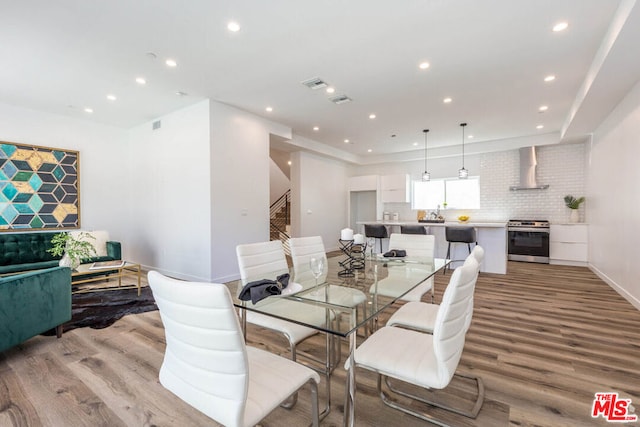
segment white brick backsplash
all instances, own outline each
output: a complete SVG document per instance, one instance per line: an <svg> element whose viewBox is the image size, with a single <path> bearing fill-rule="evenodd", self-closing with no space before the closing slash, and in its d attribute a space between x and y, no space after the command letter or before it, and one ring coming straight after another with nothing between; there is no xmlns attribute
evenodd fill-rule
<svg viewBox="0 0 640 427"><path fill-rule="evenodd" d="M548 220L554 223L569 222L570 210L564 204L564 196L568 194L578 197L585 195L586 151L584 142L577 144L561 144L536 147L537 159L537 168L536 175L538 184L548 184L549 188L545 189L510 191L510 186L519 184L520 174L519 149L479 155L480 161L481 209L465 211L475 221L505 221L509 219L533 219ZM409 220L416 218L416 211L412 211L409 204L389 203L384 205L384 211L399 212L401 219ZM443 212L447 220L454 220L462 211L448 210ZM586 221L583 204L579 210L582 221Z"/></svg>

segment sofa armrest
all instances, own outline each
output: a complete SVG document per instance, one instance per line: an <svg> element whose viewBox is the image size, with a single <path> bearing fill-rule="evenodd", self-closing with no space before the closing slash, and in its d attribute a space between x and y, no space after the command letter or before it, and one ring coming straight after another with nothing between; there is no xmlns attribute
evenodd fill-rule
<svg viewBox="0 0 640 427"><path fill-rule="evenodd" d="M0 278L0 352L24 341L36 335L56 327L70 320L72 316L71 305L71 269L64 267L57 267L45 270L41 270ZM60 333L61 328L57 328Z"/></svg>
<svg viewBox="0 0 640 427"><path fill-rule="evenodd" d="M112 241L107 241L106 243L107 253L108 257L112 258L114 260L121 260L122 258L121 247L121 243L120 242Z"/></svg>

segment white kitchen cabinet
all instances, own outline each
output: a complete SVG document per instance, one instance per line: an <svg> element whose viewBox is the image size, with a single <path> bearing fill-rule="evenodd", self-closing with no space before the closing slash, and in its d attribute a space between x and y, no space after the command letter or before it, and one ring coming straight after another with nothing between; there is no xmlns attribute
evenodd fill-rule
<svg viewBox="0 0 640 427"><path fill-rule="evenodd" d="M377 191L378 187L378 175L365 175L361 176L353 176L348 179L348 187L349 191Z"/></svg>
<svg viewBox="0 0 640 427"><path fill-rule="evenodd" d="M381 198L383 203L410 203L410 178L408 174L397 174L395 175L387 175L381 176Z"/></svg>
<svg viewBox="0 0 640 427"><path fill-rule="evenodd" d="M586 266L588 259L588 225L583 223L578 224L552 224L550 228L550 264L556 264Z"/></svg>

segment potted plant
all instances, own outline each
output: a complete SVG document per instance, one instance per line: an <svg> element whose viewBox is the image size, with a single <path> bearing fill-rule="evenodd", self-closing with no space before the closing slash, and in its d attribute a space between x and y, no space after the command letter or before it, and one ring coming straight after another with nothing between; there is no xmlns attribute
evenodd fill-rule
<svg viewBox="0 0 640 427"><path fill-rule="evenodd" d="M579 222L579 214L578 210L581 204L585 201L585 197L581 197L577 198L571 195L566 195L564 198L565 205L571 209L570 220L572 222Z"/></svg>
<svg viewBox="0 0 640 427"><path fill-rule="evenodd" d="M88 239L96 239L91 234L84 232L79 233L77 237L74 237L70 234L66 232L55 234L51 241L52 247L46 251L55 256L63 256L58 265L76 269L80 264L82 259L86 259L91 257L97 255L96 251L92 243Z"/></svg>

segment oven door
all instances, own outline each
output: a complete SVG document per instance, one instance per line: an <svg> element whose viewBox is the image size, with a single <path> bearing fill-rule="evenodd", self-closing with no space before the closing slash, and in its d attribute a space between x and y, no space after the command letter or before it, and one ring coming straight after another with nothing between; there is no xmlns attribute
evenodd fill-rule
<svg viewBox="0 0 640 427"><path fill-rule="evenodd" d="M508 230L508 260L545 263L549 263L549 229L522 228Z"/></svg>

